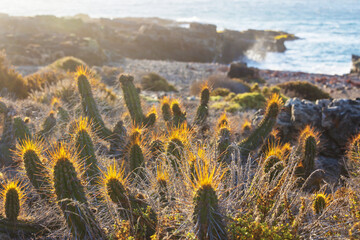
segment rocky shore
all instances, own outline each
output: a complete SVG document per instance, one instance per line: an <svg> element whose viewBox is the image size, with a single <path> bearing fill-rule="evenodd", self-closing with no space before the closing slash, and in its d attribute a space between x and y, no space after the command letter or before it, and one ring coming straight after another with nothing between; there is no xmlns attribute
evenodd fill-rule
<svg viewBox="0 0 360 240"><path fill-rule="evenodd" d="M116 62L124 58L140 59L169 60L189 62L210 62L229 63L239 58L256 43L264 51L282 52L286 50L284 41L297 39L294 35L283 32L250 30L240 32L231 30L218 31L215 25L190 22L178 22L170 20L155 18L116 18L112 19L102 18L91 18L86 15L77 15L73 17L60 18L53 16L15 17L0 13L0 49L5 49L13 65L46 65L64 56L73 56L81 59L90 65L102 66L111 62Z"/></svg>

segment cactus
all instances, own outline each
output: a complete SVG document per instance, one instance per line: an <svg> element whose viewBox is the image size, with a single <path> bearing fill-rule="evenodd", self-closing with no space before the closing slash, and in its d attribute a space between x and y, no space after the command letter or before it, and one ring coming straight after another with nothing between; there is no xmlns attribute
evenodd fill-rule
<svg viewBox="0 0 360 240"><path fill-rule="evenodd" d="M113 132L110 143L110 154L112 154L116 158L120 158L123 154L124 149L126 145L127 133L126 129L124 126L123 121L119 120L114 127Z"/></svg>
<svg viewBox="0 0 360 240"><path fill-rule="evenodd" d="M91 129L88 118L81 118L77 121L77 125L74 137L75 146L76 146L79 158L84 160L84 166L86 178L91 185L96 185L98 178L100 174L100 171L98 167L98 163L96 158L95 151L91 135Z"/></svg>
<svg viewBox="0 0 360 240"><path fill-rule="evenodd" d="M313 210L314 214L318 214L317 215L322 213L328 204L329 198L324 194L320 193L315 195L313 205Z"/></svg>
<svg viewBox="0 0 360 240"><path fill-rule="evenodd" d="M264 117L255 130L251 133L249 137L245 139L238 145L241 150L241 155L246 159L250 152L254 150L261 145L264 139L268 136L276 122L279 113L283 103L281 99L278 94L273 94L271 98L268 101L266 111Z"/></svg>
<svg viewBox="0 0 360 240"><path fill-rule="evenodd" d="M173 100L171 104L171 107L173 118L172 120L174 128L175 127L180 127L181 125L186 123L186 112L182 112L181 107L180 109L180 104L177 100Z"/></svg>
<svg viewBox="0 0 360 240"><path fill-rule="evenodd" d="M56 197L59 205L62 210L69 228L75 239L106 239L105 235L96 220L95 217L88 207L87 199L85 193L84 187L81 182L78 176L79 175L74 157L66 147L62 144L50 154L54 165L53 172L53 179Z"/></svg>
<svg viewBox="0 0 360 240"><path fill-rule="evenodd" d="M57 106L57 115L59 116L59 120L63 123L68 123L70 121L70 117L68 111L63 108L64 107L59 106L58 108Z"/></svg>
<svg viewBox="0 0 360 240"><path fill-rule="evenodd" d="M29 129L25 123L20 117L18 117L14 118L14 120L13 125L15 137L16 138L18 142L24 141L26 139L31 139L32 137L31 133Z"/></svg>
<svg viewBox="0 0 360 240"><path fill-rule="evenodd" d="M145 166L144 161L143 147L139 138L138 136L134 141L131 142L129 152L130 171L137 175L142 179L145 179L144 166Z"/></svg>
<svg viewBox="0 0 360 240"><path fill-rule="evenodd" d="M216 191L219 181L221 181L221 177L218 177L219 173L218 173L216 168L213 169L206 164L202 165L198 164L195 166L196 170L196 175L195 177L196 181L193 185L194 189L193 205L194 203L193 216L193 221L195 225L196 233L199 240L212 239L227 239L225 227L220 214L219 207L219 203Z"/></svg>
<svg viewBox="0 0 360 240"><path fill-rule="evenodd" d="M172 114L170 106L169 99L168 97L164 97L161 101L161 111L163 118L166 123L170 122L172 118Z"/></svg>
<svg viewBox="0 0 360 240"><path fill-rule="evenodd" d="M3 189L1 194L4 202L3 201L3 206L5 211L5 215L8 220L12 222L13 222L17 221L18 217L19 216L22 203L24 197L24 193L23 190L18 181L11 181L6 184Z"/></svg>
<svg viewBox="0 0 360 240"><path fill-rule="evenodd" d="M27 139L20 142L17 146L18 154L21 158L23 162L27 177L28 177L31 183L41 198L47 201L50 201L50 180L47 176L47 172L46 167L42 160L42 156L41 155L43 151L43 146L41 141L35 140Z"/></svg>
<svg viewBox="0 0 360 240"><path fill-rule="evenodd" d="M223 162L230 163L231 157L230 151L228 149L231 143L231 134L230 129L228 125L224 124L218 131L218 143L217 147L218 153L218 161Z"/></svg>
<svg viewBox="0 0 360 240"><path fill-rule="evenodd" d="M148 128L154 126L155 123L157 119L157 114L156 109L154 106L149 112L144 119L143 126L144 124L144 127Z"/></svg>
<svg viewBox="0 0 360 240"><path fill-rule="evenodd" d="M99 112L95 101L92 93L91 86L88 80L89 75L88 70L81 67L77 69L77 79L78 89L81 96L81 101L84 113L87 118L92 122L93 130L97 135L100 138L104 140L108 140L112 133L108 128L106 128L105 124Z"/></svg>
<svg viewBox="0 0 360 240"><path fill-rule="evenodd" d="M305 179L310 176L310 174L314 171L315 167L315 158L317 153L317 149L319 142L319 133L315 131L315 129L310 127L308 124L303 130L300 134L299 141L299 145L297 151L297 152L300 156L300 162L296 170L297 176L302 177Z"/></svg>
<svg viewBox="0 0 360 240"><path fill-rule="evenodd" d="M133 82L134 78L130 75L123 75L125 74L121 75L119 79L123 93L126 105L128 109L133 122L135 126L139 126L143 125L144 115L142 111L141 103L139 94Z"/></svg>
<svg viewBox="0 0 360 240"><path fill-rule="evenodd" d="M153 138L155 139L150 143L150 147L149 150L151 155L151 159L154 160L162 153L166 151L165 150L164 144L162 140L157 138Z"/></svg>
<svg viewBox="0 0 360 240"><path fill-rule="evenodd" d="M210 97L210 90L208 86L206 84L202 89L200 99L200 104L197 110L195 120L195 124L200 125L204 124L209 114L208 104Z"/></svg>
<svg viewBox="0 0 360 240"><path fill-rule="evenodd" d="M104 175L103 180L103 184L105 188L105 193L114 203L118 205L121 210L121 214L124 218L128 217L134 227L136 221L138 227L145 233L147 240L154 234L156 230L157 216L156 214L147 203L142 200L145 198L140 195L133 197L128 191L126 187L127 183L127 178L124 177L124 169L122 165L119 172L118 170L117 172L115 163L109 167Z"/></svg>
<svg viewBox="0 0 360 240"><path fill-rule="evenodd" d="M283 146L277 141L276 141L269 144L265 152L264 153L264 158L265 160L263 170L265 174L270 172L269 178L270 182L278 176L282 171L285 167L286 164L284 160L287 158L287 152L285 152Z"/></svg>
<svg viewBox="0 0 360 240"><path fill-rule="evenodd" d="M168 201L167 197L168 193L168 186L167 188L168 182L167 184L168 177L167 173L163 167L164 166L158 165L157 168L157 174L156 176L158 193L160 197L160 202L164 204L166 204Z"/></svg>
<svg viewBox="0 0 360 240"><path fill-rule="evenodd" d="M48 116L43 123L42 128L37 134L37 136L39 139L43 139L48 136L56 125L56 121L57 122L53 111L51 111Z"/></svg>
<svg viewBox="0 0 360 240"><path fill-rule="evenodd" d="M356 172L359 168L360 156L360 133L355 136L355 137L351 139L347 152L348 164L349 169L352 174L356 174Z"/></svg>

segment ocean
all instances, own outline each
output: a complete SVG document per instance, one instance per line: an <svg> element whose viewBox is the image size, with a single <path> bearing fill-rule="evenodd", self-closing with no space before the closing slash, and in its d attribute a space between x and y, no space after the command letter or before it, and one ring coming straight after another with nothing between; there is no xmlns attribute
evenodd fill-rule
<svg viewBox="0 0 360 240"><path fill-rule="evenodd" d="M48 15L65 16L70 16L80 13L84 13L94 17L158 17L172 19L180 21L192 21L216 24L219 30L224 29L247 30L245 29L280 30L295 34L301 39L285 43L288 50L284 53L269 53L265 55L259 53L255 48L246 53L246 60L249 65L264 69L298 71L331 74L340 74L349 73L351 66L351 54L360 54L360 0L242 0L154 0L12 0L0 0L0 12L18 16Z"/></svg>

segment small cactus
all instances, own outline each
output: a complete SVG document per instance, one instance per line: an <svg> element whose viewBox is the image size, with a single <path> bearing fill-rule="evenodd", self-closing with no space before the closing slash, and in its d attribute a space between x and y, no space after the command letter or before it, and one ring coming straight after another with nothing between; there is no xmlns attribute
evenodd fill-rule
<svg viewBox="0 0 360 240"><path fill-rule="evenodd" d="M46 167L42 159L43 145L41 141L37 140L26 139L26 140L20 142L17 146L18 154L23 161L26 174L30 181L33 186L42 199L49 201L50 199L50 180L47 176L47 172Z"/></svg>
<svg viewBox="0 0 360 240"><path fill-rule="evenodd" d="M37 134L37 137L41 139L43 139L49 135L51 135L50 134L55 126L57 121L54 115L54 113L55 112L51 111L48 116L43 123L42 127L42 131L41 129Z"/></svg>
<svg viewBox="0 0 360 240"><path fill-rule="evenodd" d="M195 183L193 183L194 190L193 205L194 203L193 216L193 222L195 226L196 232L197 237L201 240L210 239L227 239L225 227L220 213L218 197L216 191L218 184L221 179L218 175L220 175L215 168L212 169L205 164L196 164L196 170Z"/></svg>
<svg viewBox="0 0 360 240"><path fill-rule="evenodd" d="M210 90L208 86L206 85L202 87L200 99L200 104L197 110L195 120L195 124L200 125L204 124L209 114L209 109L208 104L210 97Z"/></svg>
<svg viewBox="0 0 360 240"><path fill-rule="evenodd" d="M353 138L352 138L348 147L347 153L348 163L349 169L351 173L355 173L359 168L360 158L360 133Z"/></svg>
<svg viewBox="0 0 360 240"><path fill-rule="evenodd" d="M13 125L15 137L18 142L23 141L26 139L31 139L32 137L31 133L25 122L19 117L15 117L17 118L14 118L14 122Z"/></svg>
<svg viewBox="0 0 360 240"><path fill-rule="evenodd" d="M78 89L81 96L81 101L84 113L87 118L92 122L93 130L99 138L106 140L111 136L112 132L106 127L104 122L98 110L95 100L94 100L90 84L88 78L90 74L86 68L81 67L77 69L77 79Z"/></svg>
<svg viewBox="0 0 360 240"><path fill-rule="evenodd" d="M110 154L114 155L116 158L120 158L123 154L124 149L126 145L127 133L126 129L124 126L123 120L122 122L121 120L117 122L113 130L113 132L110 143Z"/></svg>
<svg viewBox="0 0 360 240"><path fill-rule="evenodd" d="M162 116L165 122L170 122L172 119L172 114L170 105L169 100L169 98L168 97L164 97L161 101L161 110Z"/></svg>
<svg viewBox="0 0 360 240"><path fill-rule="evenodd" d="M223 126L219 128L218 133L218 146L217 144L218 152L218 161L223 162L225 162L229 164L231 159L231 154L228 148L230 148L229 147L231 143L231 134L230 127L226 124L223 125Z"/></svg>
<svg viewBox="0 0 360 240"><path fill-rule="evenodd" d="M254 150L261 145L264 139L268 136L276 122L279 113L283 103L279 95L274 93L268 101L266 111L264 117L255 130L251 133L249 137L243 140L239 145L241 152L242 156L246 159L250 152Z"/></svg>
<svg viewBox="0 0 360 240"><path fill-rule="evenodd" d="M84 161L84 166L86 178L92 186L97 184L100 173L97 160L95 153L95 150L91 134L91 129L88 118L80 118L77 122L77 126L75 131L74 140L76 148L78 153L78 157Z"/></svg>
<svg viewBox="0 0 360 240"><path fill-rule="evenodd" d="M140 178L145 179L145 175L144 170L145 163L143 151L144 150L141 142L138 136L135 140L130 143L129 153L130 171L139 176Z"/></svg>
<svg viewBox="0 0 360 240"><path fill-rule="evenodd" d="M173 122L173 126L178 127L179 127L183 124L186 123L186 112L183 112L181 109L180 104L177 100L173 100L171 104L171 108L173 117L172 122Z"/></svg>
<svg viewBox="0 0 360 240"><path fill-rule="evenodd" d="M6 218L10 221L15 221L17 220L20 213L20 211L24 195L22 188L19 183L18 181L11 181L6 184L3 189L1 194L3 199L3 205L5 212Z"/></svg>
<svg viewBox="0 0 360 240"><path fill-rule="evenodd" d="M157 114L156 109L154 106L149 112L144 119L143 126L144 124L144 127L148 128L154 126L155 123L157 119Z"/></svg>
<svg viewBox="0 0 360 240"><path fill-rule="evenodd" d="M168 175L163 166L159 165L158 164L157 170L157 174L156 176L158 193L160 197L160 202L164 204L168 202L167 196L168 194Z"/></svg>
<svg viewBox="0 0 360 240"><path fill-rule="evenodd" d="M327 206L329 201L329 197L325 196L327 195L320 193L314 196L313 209L314 214L316 214L318 215L322 213Z"/></svg>
<svg viewBox="0 0 360 240"><path fill-rule="evenodd" d="M315 129L310 127L308 124L303 130L300 134L298 146L298 150L297 151L300 156L300 161L299 165L296 170L297 175L302 177L305 179L310 176L310 174L314 171L315 167L315 159L319 142L319 133L315 131Z"/></svg>

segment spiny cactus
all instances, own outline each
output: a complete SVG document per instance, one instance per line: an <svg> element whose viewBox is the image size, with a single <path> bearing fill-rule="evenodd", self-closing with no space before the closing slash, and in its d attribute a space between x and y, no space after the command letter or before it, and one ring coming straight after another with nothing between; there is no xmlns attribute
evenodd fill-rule
<svg viewBox="0 0 360 240"><path fill-rule="evenodd" d="M75 239L104 239L106 238L95 217L88 207L87 199L86 197L84 188L79 177L79 172L75 158L67 148L61 143L51 154L51 159L54 165L53 170L53 179L55 192L58 203L62 210L69 228Z"/></svg>
<svg viewBox="0 0 360 240"><path fill-rule="evenodd" d="M170 129L170 131L167 143L166 149L166 153L170 158L171 163L174 168L177 169L179 168L179 164L182 160L184 156L185 151L189 141L190 138L191 140L191 134L188 130L187 128L187 124L182 124L181 126L177 128L177 127Z"/></svg>
<svg viewBox="0 0 360 240"><path fill-rule="evenodd" d="M170 106L170 102L169 98L165 96L161 101L161 110L162 116L164 120L166 123L171 121L172 119L172 114Z"/></svg>
<svg viewBox="0 0 360 240"><path fill-rule="evenodd" d="M93 124L93 130L99 138L106 140L111 136L112 132L106 127L104 122L99 112L95 101L92 93L91 86L88 79L90 75L87 69L81 67L77 69L77 79L78 89L81 96L81 101L84 113Z"/></svg>
<svg viewBox="0 0 360 240"><path fill-rule="evenodd" d="M119 79L123 93L125 102L128 109L133 122L136 126L140 126L143 124L144 116L141 105L140 97L138 91L135 86L133 82L134 80L133 76L129 75L122 74Z"/></svg>
<svg viewBox="0 0 360 240"><path fill-rule="evenodd" d="M15 137L18 142L23 141L26 139L31 139L32 137L31 133L25 122L19 117L18 117L14 118L14 120L13 125Z"/></svg>
<svg viewBox="0 0 360 240"><path fill-rule="evenodd" d="M20 141L17 147L18 154L23 161L26 174L30 181L33 186L42 199L49 201L50 199L50 180L48 177L46 167L43 161L42 153L43 151L43 146L42 142L38 140L26 139L27 140Z"/></svg>
<svg viewBox="0 0 360 240"><path fill-rule="evenodd" d="M91 129L88 118L80 118L77 122L77 126L75 131L74 140L77 150L79 158L84 161L84 166L86 178L92 186L97 184L100 172L97 159L95 154L95 150L91 134Z"/></svg>
<svg viewBox="0 0 360 240"><path fill-rule="evenodd" d="M127 189L127 178L124 177L124 169L122 165L119 172L117 171L115 163L108 168L103 178L103 182L105 193L114 203L118 205L121 212L122 217L127 218L131 221L133 226L136 225L141 231L145 232L146 238L147 240L155 233L157 221L157 215L145 201L143 197L135 196L135 197L130 194Z"/></svg>
<svg viewBox="0 0 360 240"><path fill-rule="evenodd" d="M140 178L145 179L144 166L145 168L145 160L143 152L143 146L138 136L135 140L130 143L129 154L130 171L139 176Z"/></svg>
<svg viewBox="0 0 360 240"><path fill-rule="evenodd" d="M200 104L197 110L195 120L195 124L200 125L204 124L209 114L208 101L209 103L210 95L210 90L208 86L206 85L202 87L200 99Z"/></svg>
<svg viewBox="0 0 360 240"><path fill-rule="evenodd" d="M279 131L275 129L273 129L267 138L267 139L264 140L264 142L259 151L260 154L265 154L273 145L278 144L280 140L278 136Z"/></svg>
<svg viewBox="0 0 360 240"><path fill-rule="evenodd" d="M42 125L42 129L37 133L37 137L41 139L43 139L48 136L56 125L57 120L56 119L52 110L49 114L49 115L45 120Z"/></svg>
<svg viewBox="0 0 360 240"><path fill-rule="evenodd" d="M127 133L126 129L124 125L123 121L119 120L114 127L113 132L110 143L110 154L114 155L116 159L117 158L120 158L123 154L124 149L126 145Z"/></svg>
<svg viewBox="0 0 360 240"><path fill-rule="evenodd" d="M353 138L352 138L348 147L347 154L348 161L348 165L350 172L354 174L359 169L360 155L360 133Z"/></svg>
<svg viewBox="0 0 360 240"><path fill-rule="evenodd" d="M173 117L172 122L173 122L173 126L178 127L179 127L183 124L186 123L186 112L184 112L181 110L180 103L179 104L178 100L173 100L171 104L171 108Z"/></svg>
<svg viewBox="0 0 360 240"><path fill-rule="evenodd" d="M157 112L155 107L152 107L152 108L149 112L144 119L143 126L144 124L144 127L148 128L152 126L154 126L155 123L157 119Z"/></svg>
<svg viewBox="0 0 360 240"><path fill-rule="evenodd" d="M218 134L218 143L217 147L218 151L218 161L223 162L225 162L229 164L231 159L231 154L229 150L228 149L231 143L231 136L230 127L226 124L224 122L224 125L220 127L217 134Z"/></svg>
<svg viewBox="0 0 360 240"><path fill-rule="evenodd" d="M166 171L162 165L158 165L157 168L157 174L156 176L158 193L160 197L160 202L164 204L168 202L167 196L168 194L168 175Z"/></svg>
<svg viewBox="0 0 360 240"><path fill-rule="evenodd" d="M157 118L157 116L156 111L151 110L146 116L144 115L142 110L140 98L138 91L135 86L133 82L134 80L133 76L129 75L122 74L119 79L120 83L123 93L125 102L128 109L133 122L135 126L142 127L140 126L150 127L154 125Z"/></svg>
<svg viewBox="0 0 360 240"><path fill-rule="evenodd" d="M279 113L283 104L281 99L278 94L273 94L271 98L268 101L265 114L262 120L259 124L253 131L248 138L244 139L239 145L240 150L241 148L241 155L246 159L250 152L254 150L261 145L264 139L268 136L276 122Z"/></svg>
<svg viewBox="0 0 360 240"><path fill-rule="evenodd" d="M271 181L277 177L281 171L285 168L286 164L284 161L287 157L287 152L283 152L283 147L280 143L276 141L277 142L270 143L267 148L264 154L264 160L265 158L264 166L263 170L265 174L270 172L269 180Z"/></svg>
<svg viewBox="0 0 360 240"><path fill-rule="evenodd" d="M201 240L210 239L227 239L225 227L220 213L218 197L216 191L218 184L221 179L221 175L218 173L216 168L212 168L207 165L196 164L196 170L195 183L193 183L194 190L193 205L194 203L193 216L193 222L195 226L196 232L197 237Z"/></svg>
<svg viewBox="0 0 360 240"><path fill-rule="evenodd" d="M314 196L313 209L314 214L321 214L327 206L329 201L329 196L328 198L325 194L319 193Z"/></svg>
<svg viewBox="0 0 360 240"><path fill-rule="evenodd" d="M24 196L24 194L23 190L18 181L9 181L4 187L4 188L1 193L3 201L3 205L6 217L9 221L16 221L18 218Z"/></svg>
<svg viewBox="0 0 360 240"><path fill-rule="evenodd" d="M149 151L151 155L151 159L154 160L161 154L165 152L165 148L164 143L161 139L157 138L153 138L155 139L150 143L150 146Z"/></svg>
<svg viewBox="0 0 360 240"><path fill-rule="evenodd" d="M308 124L300 134L298 146L298 153L300 156L300 161L299 166L298 166L296 171L297 175L302 177L305 179L314 171L315 167L315 159L319 142L319 133L315 131L315 129L310 127Z"/></svg>

